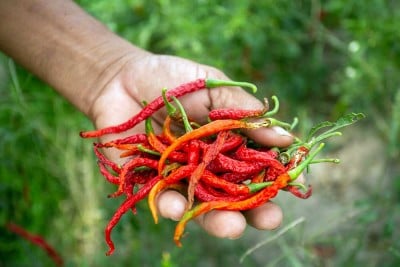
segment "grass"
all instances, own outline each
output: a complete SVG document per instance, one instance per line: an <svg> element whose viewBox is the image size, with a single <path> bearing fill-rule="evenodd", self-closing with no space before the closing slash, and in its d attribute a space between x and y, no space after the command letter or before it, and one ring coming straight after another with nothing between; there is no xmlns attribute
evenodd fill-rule
<svg viewBox="0 0 400 267"><path fill-rule="evenodd" d="M221 240L208 236L192 223L188 228L189 234L183 241L184 246L181 250L171 242L175 222L163 220L155 226L145 204L138 205L138 216L127 214L112 234L118 248L114 256L106 257L102 230L119 203L105 197L115 189L106 184L98 173L90 144L78 136L79 130L92 128L91 123L51 89L4 56L0 58L0 226L11 220L44 237L60 251L68 266L222 266L383 266L398 266L400 262L400 234L397 226L400 222L399 121L399 70L397 36L398 9L385 1L373 1L368 6L355 1L330 0L323 4L318 1L284 1L280 4L270 1L249 2L233 1L228 5L204 0L200 7L194 2L183 1L177 4L167 1L99 1L79 1L84 7L118 33L145 48L158 52L176 54L219 67L236 79L256 81L263 95L276 94L282 101L282 116L290 119L294 113L300 118L298 133L304 132L315 122L335 118L346 111L363 112L368 116L357 131L353 128L344 134L350 138L340 138L331 144L327 153L334 154L340 153L345 162L332 168L325 166L311 171L315 195L307 201L299 201L282 194L276 200L286 212L282 227L272 232L262 232L250 229L238 240ZM52 266L50 259L39 249L0 227L0 266ZM320 9L327 13L322 23L314 16ZM189 21L184 11L198 8ZM316 35L310 35L310 27L316 30Z"/></svg>

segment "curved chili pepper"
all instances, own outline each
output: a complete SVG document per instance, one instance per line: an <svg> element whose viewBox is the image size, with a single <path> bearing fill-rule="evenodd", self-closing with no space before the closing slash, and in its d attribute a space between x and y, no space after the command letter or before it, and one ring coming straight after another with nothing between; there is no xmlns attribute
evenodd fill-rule
<svg viewBox="0 0 400 267"><path fill-rule="evenodd" d="M206 168L210 163L219 153L227 137L228 133L227 131L220 131L218 134L216 139L213 144L209 146L207 150L205 151L201 162L192 173L189 179L188 194L188 203L187 208L190 209L194 201L194 195L195 187L202 176Z"/></svg>
<svg viewBox="0 0 400 267"><path fill-rule="evenodd" d="M180 167L174 171L166 177L155 184L149 193L148 198L148 205L153 218L155 223L157 224L158 222L158 218L156 204L156 198L157 194L167 188L170 185L178 182L184 178L189 177L196 167L196 165L186 165Z"/></svg>
<svg viewBox="0 0 400 267"><path fill-rule="evenodd" d="M236 159L246 161L264 161L264 160L268 161L272 159L276 159L277 158L273 156L277 155L277 153L261 151L249 148L244 144L242 144L235 152L234 154Z"/></svg>
<svg viewBox="0 0 400 267"><path fill-rule="evenodd" d="M146 134L142 133L137 134L131 135L130 136L123 138L118 139L104 143L100 143L96 145L99 147L114 147L115 145L126 144L132 144L145 143L147 142L147 138Z"/></svg>
<svg viewBox="0 0 400 267"><path fill-rule="evenodd" d="M134 158L130 161L129 161L122 166L120 175L119 176L119 186L116 192L113 193L108 196L111 197L116 197L120 195L124 192L126 178L128 173L129 172L133 169L140 166L145 166L151 168L156 169L158 164L157 160L147 158L143 158L137 157L138 158Z"/></svg>
<svg viewBox="0 0 400 267"><path fill-rule="evenodd" d="M243 200L237 201L217 201L203 202L195 207L191 210L186 212L178 223L175 229L174 240L177 246L182 246L180 239L184 231L186 225L188 221L200 215L213 210L246 210L254 208L266 202L270 199L274 197L278 194L279 189L286 187L291 178L286 172L285 174L280 176L275 180L271 186L267 187L255 194Z"/></svg>
<svg viewBox="0 0 400 267"><path fill-rule="evenodd" d="M162 176L155 176L140 188L136 193L132 195L123 202L119 207L107 225L105 229L105 238L106 242L109 247L109 249L106 253L107 256L111 255L114 252L115 248L114 244L111 238L111 234L112 230L119 221L124 214L130 209L135 206L136 203L146 197L151 189L157 182L161 180Z"/></svg>
<svg viewBox="0 0 400 267"><path fill-rule="evenodd" d="M97 130L91 131L81 132L80 136L84 138L88 138L99 137L107 134L116 133L120 133L127 130L132 128L144 120L149 117L165 105L164 101L161 95L147 105L138 113L128 120L118 125L112 126ZM255 92L257 89L255 85L249 83L232 81L226 80L228 81L209 79L197 79L197 80L180 85L173 89L167 91L166 94L167 99L169 99L173 96L177 98L184 95L203 89L208 88L212 88L224 86L236 86L249 87Z"/></svg>
<svg viewBox="0 0 400 267"><path fill-rule="evenodd" d="M163 124L162 133L163 137L170 143L174 142L176 139L176 137L171 130L171 123L172 121L171 116L166 116L166 117Z"/></svg>
<svg viewBox="0 0 400 267"><path fill-rule="evenodd" d="M221 179L216 175L209 171L205 170L202 177L201 178L204 183L205 184L209 185L217 189L221 189L229 195L233 196L240 195L248 195L253 193L271 184L271 182L264 183L263 181L257 183L243 184L239 184L230 182L223 179Z"/></svg>
<svg viewBox="0 0 400 267"><path fill-rule="evenodd" d="M197 128L192 131L186 133L178 138L169 146L166 149L162 154L160 158L158 169L160 175L163 168L166 160L171 153L181 147L185 143L191 140L198 139L226 130L246 128L257 128L265 126L269 126L269 122L254 122L254 123L236 120L216 120L204 125L199 128Z"/></svg>
<svg viewBox="0 0 400 267"><path fill-rule="evenodd" d="M4 226L10 231L16 234L17 234L37 246L44 250L47 254L54 262L57 266L64 266L64 262L62 258L59 253L55 250L55 248L48 243L42 236L38 235L36 235L26 230L20 226L15 224L16 223L9 222Z"/></svg>
<svg viewBox="0 0 400 267"><path fill-rule="evenodd" d="M226 193L218 190L200 180L195 189L195 195L198 200L202 202L217 201L239 201L249 197L247 196L249 195L237 195L233 196Z"/></svg>
<svg viewBox="0 0 400 267"><path fill-rule="evenodd" d="M184 231L186 225L188 221L200 215L213 210L246 210L257 207L261 205L277 195L280 189L285 188L289 183L297 178L324 146L322 142L319 147L313 152L309 156L295 168L280 175L274 180L271 186L266 187L262 190L246 199L239 201L217 201L203 202L195 207L191 210L185 212L182 218L177 225L175 229L174 240L177 246L182 246L180 239Z"/></svg>
<svg viewBox="0 0 400 267"><path fill-rule="evenodd" d="M265 109L248 110L242 109L228 108L224 108L226 109L215 109L210 111L208 115L210 119L210 120L231 119L235 119L237 120L261 116L264 112L265 114Z"/></svg>
<svg viewBox="0 0 400 267"><path fill-rule="evenodd" d="M161 142L155 134L152 125L151 120L149 117L145 122L145 127L147 138L149 143L152 147L154 149L160 153L162 153L167 149L167 145ZM187 157L183 154L176 151L172 151L168 156L175 161L180 162L187 162Z"/></svg>
<svg viewBox="0 0 400 267"><path fill-rule="evenodd" d="M210 163L209 168L211 170L214 172L231 172L235 173L254 174L259 172L264 169L268 167L280 170L285 170L285 168L278 160L274 159L265 160L261 161L261 160L257 161L249 162L237 160L227 156L223 154L218 154L216 158Z"/></svg>

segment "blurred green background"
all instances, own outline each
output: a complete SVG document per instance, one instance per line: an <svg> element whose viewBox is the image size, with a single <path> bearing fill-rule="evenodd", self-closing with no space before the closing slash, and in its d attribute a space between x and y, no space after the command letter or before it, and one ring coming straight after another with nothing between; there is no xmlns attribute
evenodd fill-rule
<svg viewBox="0 0 400 267"><path fill-rule="evenodd" d="M248 229L243 237L237 240L221 240L207 235L190 223L183 248L176 248L172 241L175 222L164 220L158 225L153 224L145 203L139 205L138 216L126 215L112 234L118 248L113 256L105 257L106 246L103 237L103 228L120 201L106 197L114 188L105 183L97 170L90 142L80 139L79 130L92 128L91 123L51 89L4 55L0 58L0 266L53 266L52 262L43 251L5 229L3 224L12 221L46 238L63 256L66 266L356 266L400 266L400 161L400 2L379 0L363 1L354 0L256 1L208 1L80 0L79 4L115 32L137 45L156 53L177 55L220 68L232 78L256 83L260 88L258 97L277 95L281 100L280 118L289 121L296 115L301 119L297 131L300 136L316 122L335 119L347 112L364 112L368 118L344 131L344 136L331 141L326 153L342 158L342 164L333 167L325 165L312 168L310 183L314 185L314 196L308 200L302 201L282 193L276 200L286 212L282 227L270 233ZM257 249L245 252L258 245Z"/></svg>

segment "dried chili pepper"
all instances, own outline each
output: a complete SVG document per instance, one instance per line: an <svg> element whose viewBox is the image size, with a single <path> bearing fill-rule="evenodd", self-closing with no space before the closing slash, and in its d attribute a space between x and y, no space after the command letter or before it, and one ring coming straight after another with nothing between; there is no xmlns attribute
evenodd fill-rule
<svg viewBox="0 0 400 267"><path fill-rule="evenodd" d="M227 131L220 131L218 134L216 139L213 144L209 146L207 150L204 153L203 157L201 161L193 171L189 179L188 194L188 201L187 208L190 209L194 201L194 195L195 187L202 176L206 168L210 163L210 162L216 158L223 146L227 137L228 133Z"/></svg>
<svg viewBox="0 0 400 267"><path fill-rule="evenodd" d="M222 131L236 129L249 129L270 126L270 121L256 122L249 122L237 120L216 120L202 126L191 131L186 133L178 138L169 146L166 149L162 154L159 161L159 165L158 169L160 174L164 166L165 161L170 154L174 151L181 147L184 143L195 139L199 139Z"/></svg>
<svg viewBox="0 0 400 267"><path fill-rule="evenodd" d="M125 183L128 172L129 172L133 169L140 166L144 166L155 169L157 168L158 162L157 160L147 158L143 158L137 157L138 158L133 158L133 159L122 166L121 171L119 178L119 186L117 191L109 195L109 197L116 197L120 195L124 192L124 190L126 183Z"/></svg>
<svg viewBox="0 0 400 267"><path fill-rule="evenodd" d="M181 246L180 239L184 231L186 225L188 221L206 212L213 210L248 210L259 206L277 195L279 191L287 186L289 182L295 180L310 163L317 154L321 151L325 144L321 143L319 147L314 151L302 162L295 168L280 175L273 181L272 185L266 187L262 190L246 199L238 201L217 201L203 202L192 209L185 212L182 218L177 225L175 229L174 240L177 246Z"/></svg>
<svg viewBox="0 0 400 267"><path fill-rule="evenodd" d="M34 244L43 249L54 262L57 266L63 266L64 262L62 258L58 252L42 237L40 235L36 235L29 232L20 226L16 225L15 223L9 222L7 223L6 224L6 228L11 231L15 233Z"/></svg>
<svg viewBox="0 0 400 267"><path fill-rule="evenodd" d="M162 176L155 176L140 188L136 193L132 195L123 202L114 214L106 227L105 232L105 236L106 242L109 247L109 249L106 255L110 255L114 252L115 248L114 244L111 238L111 234L112 230L126 212L133 207L134 207L137 202L146 197L148 193L157 182L161 180Z"/></svg>
<svg viewBox="0 0 400 267"><path fill-rule="evenodd" d="M162 96L159 96L154 100L147 105L137 114L128 120L118 125L112 126L97 130L91 131L81 132L80 136L84 138L88 138L99 137L107 134L116 133L120 133L124 131L128 130L132 128L155 113L158 110L164 106L165 104ZM166 96L168 99L173 96L177 98L184 95L203 89L208 88L212 88L224 86L236 86L249 87L254 91L258 90L253 84L241 82L206 79L197 79L197 80L180 85L172 90L168 90Z"/></svg>

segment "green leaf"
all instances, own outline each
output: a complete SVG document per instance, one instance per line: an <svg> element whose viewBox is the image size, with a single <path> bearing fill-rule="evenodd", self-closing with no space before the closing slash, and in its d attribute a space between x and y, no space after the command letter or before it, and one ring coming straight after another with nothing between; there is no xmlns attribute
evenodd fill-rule
<svg viewBox="0 0 400 267"><path fill-rule="evenodd" d="M309 145L311 147L322 140L335 135L340 135L341 133L336 131L339 129L345 127L354 123L366 117L363 113L351 113L339 118L335 123L327 121L319 124L315 126L311 129L309 134L307 138L307 142ZM313 136L317 133L316 132L325 127L331 127L330 129L322 133L316 137Z"/></svg>
<svg viewBox="0 0 400 267"><path fill-rule="evenodd" d="M335 124L335 123L327 121L326 121L319 123L313 127L311 129L306 139L307 142L314 136L316 132L323 128L328 127L334 126Z"/></svg>

